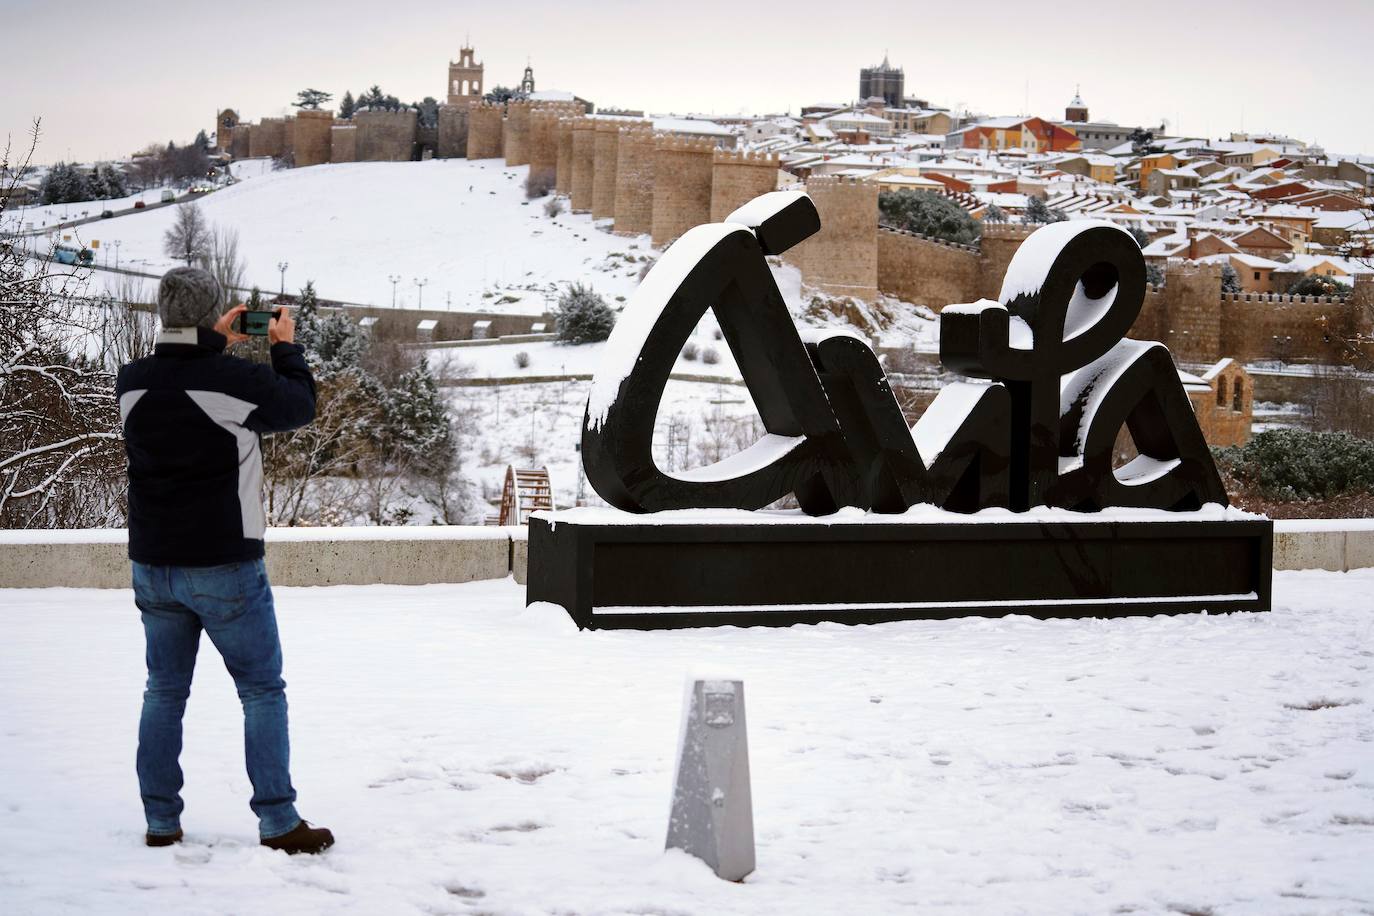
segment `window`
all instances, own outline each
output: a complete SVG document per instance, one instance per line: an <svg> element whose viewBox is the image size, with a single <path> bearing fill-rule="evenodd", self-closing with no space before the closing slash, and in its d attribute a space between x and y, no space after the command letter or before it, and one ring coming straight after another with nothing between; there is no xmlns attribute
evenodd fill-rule
<svg viewBox="0 0 1374 916"><path fill-rule="evenodd" d="M1255 271L1253 276L1256 281L1260 280L1260 273L1259 271Z"/></svg>
<svg viewBox="0 0 1374 916"><path fill-rule="evenodd" d="M1243 410L1244 404L1244 383L1242 379L1235 378L1232 409L1238 412Z"/></svg>
<svg viewBox="0 0 1374 916"><path fill-rule="evenodd" d="M1227 400L1227 382L1226 377L1222 376L1217 379L1216 402L1219 407L1225 407Z"/></svg>

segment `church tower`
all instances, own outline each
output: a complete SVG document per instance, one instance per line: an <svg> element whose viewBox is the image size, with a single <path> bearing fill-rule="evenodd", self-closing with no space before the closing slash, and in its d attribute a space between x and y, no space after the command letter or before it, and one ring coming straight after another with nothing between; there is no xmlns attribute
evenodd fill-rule
<svg viewBox="0 0 1374 916"><path fill-rule="evenodd" d="M475 61L473 48L464 46L461 50L458 62L450 61L448 69L448 82L447 105L460 105L480 100L484 91L484 65Z"/></svg>
<svg viewBox="0 0 1374 916"><path fill-rule="evenodd" d="M522 96L527 97L535 91L535 83L532 68L527 61L527 67L525 68L523 77L520 86L520 91Z"/></svg>
<svg viewBox="0 0 1374 916"><path fill-rule="evenodd" d="M1081 98L1081 94L1078 87L1076 86L1075 96L1065 111L1065 121L1075 123L1087 123L1089 120L1089 113L1087 107Z"/></svg>

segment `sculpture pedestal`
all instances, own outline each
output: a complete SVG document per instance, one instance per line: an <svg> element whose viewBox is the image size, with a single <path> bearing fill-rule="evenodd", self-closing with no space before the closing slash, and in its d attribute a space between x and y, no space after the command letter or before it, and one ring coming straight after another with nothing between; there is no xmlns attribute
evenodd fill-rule
<svg viewBox="0 0 1374 916"><path fill-rule="evenodd" d="M527 601L561 605L581 628L669 628L726 625L785 625L831 621L856 624L900 620L1024 614L1040 618L1107 617L1192 612L1264 611L1271 609L1272 521L1216 507L1185 513L1138 510L1084 514L1054 511L968 515L919 510L900 516L848 514L818 518L783 513L695 510L638 515L597 508L538 514L530 520Z"/></svg>

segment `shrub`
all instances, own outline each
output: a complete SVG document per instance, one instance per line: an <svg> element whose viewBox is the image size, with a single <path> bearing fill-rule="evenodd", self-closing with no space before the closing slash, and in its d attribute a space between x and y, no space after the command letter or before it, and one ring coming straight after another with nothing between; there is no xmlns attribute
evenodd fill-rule
<svg viewBox="0 0 1374 916"><path fill-rule="evenodd" d="M556 316L556 332L560 341L574 345L607 340L616 321L615 314L602 297L591 288L575 282L559 299Z"/></svg>
<svg viewBox="0 0 1374 916"><path fill-rule="evenodd" d="M939 194L922 191L898 190L879 193L879 218L882 225L962 244L973 244L981 233L981 224L951 200Z"/></svg>
<svg viewBox="0 0 1374 916"><path fill-rule="evenodd" d="M699 351L698 345L694 342L688 341L682 349L682 357L689 361L696 361Z"/></svg>
<svg viewBox="0 0 1374 916"><path fill-rule="evenodd" d="M525 351L520 351L515 354L514 359L516 366L521 369L528 368L531 362L531 359L529 353Z"/></svg>
<svg viewBox="0 0 1374 916"><path fill-rule="evenodd" d="M1229 264L1223 264L1221 278L1221 291L1224 293L1239 293L1243 291L1241 282L1237 271Z"/></svg>
<svg viewBox="0 0 1374 916"><path fill-rule="evenodd" d="M1287 293L1293 295L1335 297L1344 297L1349 293L1351 288L1345 284L1330 277L1320 276L1303 276L1288 286Z"/></svg>
<svg viewBox="0 0 1374 916"><path fill-rule="evenodd" d="M1163 271L1157 264L1147 263L1145 270L1147 283L1153 286L1162 287L1165 283L1165 275Z"/></svg>
<svg viewBox="0 0 1374 916"><path fill-rule="evenodd" d="M718 351L713 347L708 347L701 353L701 358L703 363L710 365L716 364L721 360Z"/></svg>
<svg viewBox="0 0 1374 916"><path fill-rule="evenodd" d="M1353 491L1374 491L1374 442L1343 432L1312 432L1301 430L1283 429L1259 432L1246 445L1216 450L1217 461L1239 481L1253 485L1266 497L1280 500L1323 499Z"/></svg>
<svg viewBox="0 0 1374 916"><path fill-rule="evenodd" d="M546 168L538 171L531 170L527 176L525 184L525 192L528 199L533 199L546 196L552 191L555 185L555 174Z"/></svg>
<svg viewBox="0 0 1374 916"><path fill-rule="evenodd" d="M550 198L544 205L544 212L546 216L552 218L562 213L563 209L562 199L556 196Z"/></svg>

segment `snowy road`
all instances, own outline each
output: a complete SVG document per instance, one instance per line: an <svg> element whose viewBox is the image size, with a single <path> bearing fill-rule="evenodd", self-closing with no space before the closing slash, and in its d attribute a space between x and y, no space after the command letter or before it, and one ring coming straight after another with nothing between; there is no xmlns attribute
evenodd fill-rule
<svg viewBox="0 0 1374 916"><path fill-rule="evenodd" d="M293 913L1086 913L1368 913L1374 907L1374 573L1279 573L1273 614L1072 622L1011 619L757 630L577 634L562 618L521 611L521 590L508 580L457 586L278 590L293 722L294 770L303 815L334 828L340 843L320 859L293 859L258 848L241 764L239 707L214 650L206 646L188 715L186 845L163 850L144 849L132 754L141 685L141 632L129 592L0 591L0 913ZM683 674L704 667L745 678L760 868L744 885L718 883L701 864L662 851Z"/></svg>

